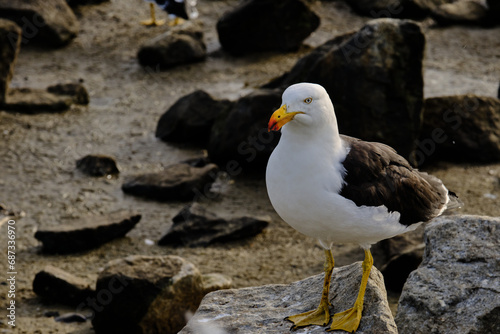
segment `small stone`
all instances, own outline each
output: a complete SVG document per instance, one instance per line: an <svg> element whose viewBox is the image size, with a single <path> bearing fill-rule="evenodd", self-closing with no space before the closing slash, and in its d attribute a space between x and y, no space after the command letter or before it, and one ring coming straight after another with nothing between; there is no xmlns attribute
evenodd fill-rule
<svg viewBox="0 0 500 334"><path fill-rule="evenodd" d="M95 292L90 286L89 282L81 278L75 276L61 269L48 265L44 269L36 274L33 283L33 291L45 301L59 303L71 306L76 306L87 299L89 297L93 296Z"/></svg>
<svg viewBox="0 0 500 334"><path fill-rule="evenodd" d="M43 242L42 251L48 253L57 253L61 254L79 252L95 248L105 243L117 238L122 237L132 229L141 220L141 215L122 210L110 214L106 216L89 217L71 225L60 225L55 227L40 229L35 233L35 238Z"/></svg>
<svg viewBox="0 0 500 334"><path fill-rule="evenodd" d="M29 88L18 88L14 89L10 89L6 96L6 100L2 108L7 111L13 111L28 114L33 114L51 112L63 112L68 110L73 102L73 100L70 96L64 95L59 95L48 92L45 90Z"/></svg>
<svg viewBox="0 0 500 334"><path fill-rule="evenodd" d="M76 161L76 167L82 172L91 176L115 175L119 173L116 163L115 159L113 157L102 155L88 155Z"/></svg>
<svg viewBox="0 0 500 334"><path fill-rule="evenodd" d="M0 106L1 108L6 99L6 94L7 94L9 85L13 75L14 68L20 49L22 34L21 29L13 22L9 20L0 19Z"/></svg>
<svg viewBox="0 0 500 334"><path fill-rule="evenodd" d="M47 91L53 93L57 95L64 95L71 96L73 100L73 103L83 105L89 105L89 95L86 89L82 84L78 83L69 83L65 84L58 84L47 87Z"/></svg>
<svg viewBox="0 0 500 334"><path fill-rule="evenodd" d="M216 243L226 242L249 238L261 233L264 228L268 226L269 221L261 219L249 217L244 217L229 219L218 218L215 214L209 212L195 204L193 212L186 212L187 209L183 209L174 219L174 223L164 236L158 242L159 245L196 247L205 246Z"/></svg>
<svg viewBox="0 0 500 334"><path fill-rule="evenodd" d="M107 333L132 333L136 334L157 333L177 333L186 323L185 316L186 312L194 312L198 306L204 294L201 274L194 265L177 256L141 256L135 255L109 262L99 276L97 282L97 297L107 301L94 315L92 322L96 334Z"/></svg>
<svg viewBox="0 0 500 334"><path fill-rule="evenodd" d="M213 164L209 164L203 167L198 168L185 164L181 163L165 167L164 171L157 173L153 173L127 177L121 189L126 193L138 196L161 201L188 201L206 196L210 196L210 189L211 185L217 178L218 167Z"/></svg>
<svg viewBox="0 0 500 334"><path fill-rule="evenodd" d="M57 317L61 314L57 311L46 311L45 313L44 311L44 316L47 317Z"/></svg>
<svg viewBox="0 0 500 334"><path fill-rule="evenodd" d="M203 288L204 294L215 291L223 289L230 289L232 286L232 280L228 277L224 275L217 273L212 273L210 274L206 274L202 275Z"/></svg>
<svg viewBox="0 0 500 334"><path fill-rule="evenodd" d="M189 27L184 27L180 30L176 29L170 30L163 34L154 38L141 47L138 52L138 57L139 63L143 66L149 66L154 68L167 69L175 66L203 61L206 57L206 46L203 41L203 32L200 27L187 22Z"/></svg>
<svg viewBox="0 0 500 334"><path fill-rule="evenodd" d="M439 25L466 24L485 25L489 25L488 14L486 7L475 1L459 1L452 3L446 3L439 6L431 11L431 16Z"/></svg>
<svg viewBox="0 0 500 334"><path fill-rule="evenodd" d="M289 284L269 285L239 289L228 289L216 291L206 295L196 312L179 334L198 334L203 329L208 327L215 328L228 333L256 333L277 334L288 333L292 323L283 319L288 316L316 309L321 294L323 275L322 274ZM397 329L388 304L382 274L373 266L368 282L365 296L363 314L360 325L355 334L397 334ZM362 270L359 262L354 264L334 269L331 284L330 301L333 306L332 313L340 312L352 307L357 296ZM312 334L323 334L328 327L320 326L308 326L306 332Z"/></svg>

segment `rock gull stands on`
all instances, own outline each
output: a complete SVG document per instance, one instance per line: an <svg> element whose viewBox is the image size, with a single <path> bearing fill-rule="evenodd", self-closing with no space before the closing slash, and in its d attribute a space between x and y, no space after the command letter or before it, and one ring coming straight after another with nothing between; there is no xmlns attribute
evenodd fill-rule
<svg viewBox="0 0 500 334"><path fill-rule="evenodd" d="M358 296L352 308L333 315L330 330L341 330L353 332L358 328L361 318L365 290L373 261L370 250L372 243L413 230L421 224L441 215L445 210L460 207L461 203L453 192L448 191L439 179L415 169L391 147L380 143L368 142L339 134L334 108L326 90L320 85L308 83L298 83L286 89L282 97L282 106L271 115L268 130L282 130L282 135L268 162L266 177L267 189L272 205L283 220L301 233L318 239L325 251L325 277L320 304L316 310L288 317L294 328L315 324L326 326L330 321L328 294L334 261L331 249L332 243L357 243L364 249L365 258L362 264L363 272Z"/></svg>
<svg viewBox="0 0 500 334"><path fill-rule="evenodd" d="M150 10L151 18L148 20L142 21L141 24L149 26L157 26L162 25L166 22L163 20L157 20L155 13L155 4L160 8L165 11L171 16L175 17L173 22L169 23L172 26L178 25L182 19L186 20L191 19L198 17L198 12L196 8L197 0L144 0L150 3Z"/></svg>

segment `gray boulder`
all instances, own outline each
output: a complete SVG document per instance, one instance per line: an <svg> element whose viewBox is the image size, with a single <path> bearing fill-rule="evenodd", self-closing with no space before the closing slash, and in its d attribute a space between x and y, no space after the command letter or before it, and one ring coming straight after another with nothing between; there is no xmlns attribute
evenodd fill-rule
<svg viewBox="0 0 500 334"><path fill-rule="evenodd" d="M63 270L50 265L47 265L44 269L36 274L33 283L33 291L45 301L48 302L64 304L70 306L76 306L78 305L87 298L91 297L95 294L95 290L90 287L90 283L86 280L75 276Z"/></svg>
<svg viewBox="0 0 500 334"><path fill-rule="evenodd" d="M126 193L133 195L161 201L188 201L202 197L209 196L212 183L216 180L219 168L214 164L208 164L202 167L194 167L185 163L180 163L165 167L164 171L157 173L151 173L127 177L121 189Z"/></svg>
<svg viewBox="0 0 500 334"><path fill-rule="evenodd" d="M212 127L218 115L225 114L234 103L227 100L214 100L208 93L198 90L181 98L170 107L161 117L158 122L156 130L156 137L168 142L187 143L206 146L209 138Z"/></svg>
<svg viewBox="0 0 500 334"><path fill-rule="evenodd" d="M141 215L137 214L133 214L124 210L111 213L106 216L87 217L71 225L60 225L49 228L40 228L35 234L35 238L42 242L42 251L48 253L54 253L65 254L83 251L95 248L105 243L117 238L122 237L132 229L141 220Z"/></svg>
<svg viewBox="0 0 500 334"><path fill-rule="evenodd" d="M465 216L445 216L436 219L426 227L425 234L426 245L423 262L418 269L411 274L404 287L399 303L396 320L400 334L459 333L479 334L484 333L500 333L500 251L498 247L500 240L500 218L463 215Z"/></svg>
<svg viewBox="0 0 500 334"><path fill-rule="evenodd" d="M246 0L241 2L234 8L222 15L216 25L220 43L224 50L234 55L245 55L249 53L267 51L277 51L286 52L298 49L304 39L319 27L320 19L302 0L284 0L280 1L260 0Z"/></svg>
<svg viewBox="0 0 500 334"><path fill-rule="evenodd" d="M500 161L500 134L498 130L500 126L500 99L470 95L465 95L429 98L425 100L423 124L416 152L416 160L419 165L438 159L442 159L458 161L483 162L493 162Z"/></svg>
<svg viewBox="0 0 500 334"><path fill-rule="evenodd" d="M97 295L93 302L94 316L92 320L92 324L96 333L160 334L175 334L186 324L185 313L195 311L204 295L203 280L202 276L194 265L177 256L144 256L134 255L125 258L110 261L99 275L96 286Z"/></svg>
<svg viewBox="0 0 500 334"><path fill-rule="evenodd" d="M23 29L22 40L22 44L26 44L32 41L40 44L52 46L62 46L68 44L77 34L79 30L79 24L75 15L65 0L46 0L42 1L34 0L24 0L20 1L4 0L0 0L0 17L6 18L15 22Z"/></svg>
<svg viewBox="0 0 500 334"><path fill-rule="evenodd" d="M204 329L218 330L224 333L255 334L277 334L288 333L292 323L283 319L288 316L311 310L317 307L320 297L324 275L320 274L291 284L281 284L239 289L222 290L211 293L205 296L196 312L179 334L195 334L202 333ZM397 330L387 301L382 274L373 266L368 283L365 298L363 314L357 334L396 334ZM333 306L333 312L340 312L352 307L357 295L362 270L359 262L354 264L334 269L332 279L330 299ZM297 333L324 334L326 328L319 326L310 326L303 330L297 330Z"/></svg>
<svg viewBox="0 0 500 334"><path fill-rule="evenodd" d="M265 86L285 88L292 84L300 82L311 82L321 84L328 92L333 102L341 133L366 140L382 142L393 147L402 155L411 160L416 140L420 131L423 100L422 62L425 43L425 37L417 24L409 20L386 19L371 20L357 32L339 36L329 41L298 61L291 71Z"/></svg>
<svg viewBox="0 0 500 334"><path fill-rule="evenodd" d="M206 46L203 40L203 31L198 27L193 25L187 28L170 30L163 34L154 38L141 46L137 54L139 62L142 66L149 66L155 68L166 69L174 67L179 65L193 63L201 61L206 58Z"/></svg>
<svg viewBox="0 0 500 334"><path fill-rule="evenodd" d="M217 243L221 243L250 238L255 236L261 232L269 223L269 219L248 217L241 217L229 219L223 219L210 212L197 203L195 203L184 209L173 219L174 223L165 234L158 242L159 245L176 246L201 247Z"/></svg>
<svg viewBox="0 0 500 334"><path fill-rule="evenodd" d="M488 25L490 24L487 8L478 2L474 1L458 1L453 3L447 3L439 6L431 11L431 17L440 25L444 26L456 24Z"/></svg>
<svg viewBox="0 0 500 334"><path fill-rule="evenodd" d="M0 108L6 100L6 95L8 91L10 81L11 81L15 64L20 48L22 31L14 22L0 18Z"/></svg>

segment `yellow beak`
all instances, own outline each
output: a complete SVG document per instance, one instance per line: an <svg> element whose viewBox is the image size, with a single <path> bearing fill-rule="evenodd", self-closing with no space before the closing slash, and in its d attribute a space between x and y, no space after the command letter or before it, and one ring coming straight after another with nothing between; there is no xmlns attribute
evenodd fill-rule
<svg viewBox="0 0 500 334"><path fill-rule="evenodd" d="M280 130L282 126L290 121L294 118L296 114L302 113L303 114L304 113L299 111L297 112L293 112L287 113L287 108L285 103L283 106L282 106L277 110L273 113L269 121L268 127L268 131L276 131Z"/></svg>

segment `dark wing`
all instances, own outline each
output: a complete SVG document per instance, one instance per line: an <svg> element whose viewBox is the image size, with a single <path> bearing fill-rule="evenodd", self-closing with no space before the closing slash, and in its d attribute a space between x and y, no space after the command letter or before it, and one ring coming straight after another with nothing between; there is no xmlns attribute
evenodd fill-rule
<svg viewBox="0 0 500 334"><path fill-rule="evenodd" d="M412 168L408 161L396 153L394 149L381 143L369 142L346 136L340 137L350 146L350 150L343 164L346 171L345 182L340 194L353 201L359 206L376 206L385 205L391 212L396 211L401 213L400 224L408 225L429 220L437 216L447 202L448 193L439 179Z"/></svg>

